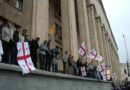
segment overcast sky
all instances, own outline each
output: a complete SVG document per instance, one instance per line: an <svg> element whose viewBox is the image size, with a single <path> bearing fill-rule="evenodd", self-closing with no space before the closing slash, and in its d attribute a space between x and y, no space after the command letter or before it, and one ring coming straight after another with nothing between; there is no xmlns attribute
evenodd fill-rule
<svg viewBox="0 0 130 90"><path fill-rule="evenodd" d="M118 50L120 61L121 62L126 62L126 53L125 46L123 38L123 33L125 36L128 49L129 56L130 58L130 0L102 0L104 4L105 9L110 23L112 30L118 46ZM129 61L130 63L130 60Z"/></svg>

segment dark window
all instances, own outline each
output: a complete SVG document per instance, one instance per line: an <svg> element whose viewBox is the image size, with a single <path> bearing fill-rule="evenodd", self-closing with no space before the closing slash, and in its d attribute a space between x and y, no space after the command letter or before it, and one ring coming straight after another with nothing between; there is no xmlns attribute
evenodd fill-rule
<svg viewBox="0 0 130 90"><path fill-rule="evenodd" d="M55 0L54 7L54 13L55 11L54 15L59 19L61 19L61 0L57 0L56 2Z"/></svg>
<svg viewBox="0 0 130 90"><path fill-rule="evenodd" d="M16 0L15 5L15 7L21 11L22 11L23 7L23 0Z"/></svg>
<svg viewBox="0 0 130 90"><path fill-rule="evenodd" d="M127 74L127 71L128 70L124 69L124 74Z"/></svg>
<svg viewBox="0 0 130 90"><path fill-rule="evenodd" d="M11 5L17 9L21 11L23 10L23 0L5 0L7 3Z"/></svg>
<svg viewBox="0 0 130 90"><path fill-rule="evenodd" d="M61 26L57 25L59 24L54 24L56 25L56 30L55 37L56 43L57 41L60 45L62 42L62 30Z"/></svg>

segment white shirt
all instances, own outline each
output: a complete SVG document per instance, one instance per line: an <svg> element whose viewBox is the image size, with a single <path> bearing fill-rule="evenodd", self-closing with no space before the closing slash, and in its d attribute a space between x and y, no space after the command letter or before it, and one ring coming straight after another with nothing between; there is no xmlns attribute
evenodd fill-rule
<svg viewBox="0 0 130 90"><path fill-rule="evenodd" d="M68 58L69 56L65 54L63 56L63 62L68 62Z"/></svg>
<svg viewBox="0 0 130 90"><path fill-rule="evenodd" d="M5 41L9 42L11 38L11 30L7 27L3 27L2 30L2 39Z"/></svg>

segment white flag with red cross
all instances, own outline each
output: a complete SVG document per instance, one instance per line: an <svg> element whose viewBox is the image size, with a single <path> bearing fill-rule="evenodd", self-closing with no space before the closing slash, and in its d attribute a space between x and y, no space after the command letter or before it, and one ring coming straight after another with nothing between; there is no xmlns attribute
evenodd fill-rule
<svg viewBox="0 0 130 90"><path fill-rule="evenodd" d="M82 77L83 76L87 76L87 73L85 67L84 66L80 68L81 70Z"/></svg>
<svg viewBox="0 0 130 90"><path fill-rule="evenodd" d="M105 67L103 78L103 80L108 81L106 80L110 80L110 69L106 68Z"/></svg>
<svg viewBox="0 0 130 90"><path fill-rule="evenodd" d="M20 42L18 43L17 44L17 51L18 49L17 59L18 63L22 69L23 74L31 73L33 70L36 70L34 66L31 58L30 53L28 42Z"/></svg>
<svg viewBox="0 0 130 90"><path fill-rule="evenodd" d="M91 51L92 52L87 55L87 58L93 59L98 61L102 61L103 57L98 54L97 53L95 49L94 49Z"/></svg>
<svg viewBox="0 0 130 90"><path fill-rule="evenodd" d="M85 43L83 42L80 47L79 50L79 54L85 59L87 54L86 49Z"/></svg>
<svg viewBox="0 0 130 90"><path fill-rule="evenodd" d="M97 69L99 70L97 71L101 71L100 72L103 77L104 73L104 72L106 64L104 63L103 63L99 65Z"/></svg>

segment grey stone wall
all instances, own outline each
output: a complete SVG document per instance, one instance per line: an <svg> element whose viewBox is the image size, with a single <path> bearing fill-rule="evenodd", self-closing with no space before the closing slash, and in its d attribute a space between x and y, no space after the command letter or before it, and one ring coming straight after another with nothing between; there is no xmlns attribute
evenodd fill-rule
<svg viewBox="0 0 130 90"><path fill-rule="evenodd" d="M24 75L22 75L20 67L12 65L2 64L0 64L0 90L110 90L111 87L111 83L109 82L103 82L105 81L98 82L97 80L93 79L91 79L80 77L63 74L49 72L38 70L35 71L30 74Z"/></svg>

